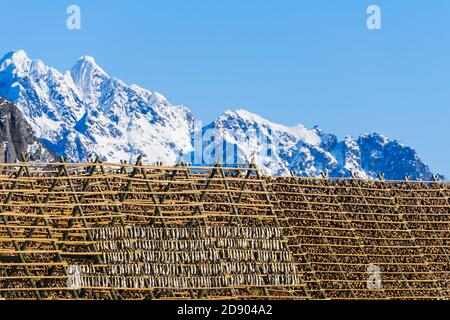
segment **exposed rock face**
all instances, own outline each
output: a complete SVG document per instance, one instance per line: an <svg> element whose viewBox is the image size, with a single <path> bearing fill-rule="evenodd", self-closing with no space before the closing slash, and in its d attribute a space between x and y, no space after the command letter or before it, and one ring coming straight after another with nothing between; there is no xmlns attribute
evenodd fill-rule
<svg viewBox="0 0 450 320"><path fill-rule="evenodd" d="M0 98L0 163L12 163L23 160L22 155L26 153L30 154L30 160L38 160L43 161L51 159L51 155L42 146L36 139L32 129L21 114L17 107L3 98Z"/></svg>

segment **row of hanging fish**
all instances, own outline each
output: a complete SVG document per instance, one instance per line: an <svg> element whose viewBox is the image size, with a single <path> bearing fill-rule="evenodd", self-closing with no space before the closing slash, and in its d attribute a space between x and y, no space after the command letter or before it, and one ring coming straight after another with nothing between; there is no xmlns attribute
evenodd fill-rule
<svg viewBox="0 0 450 320"><path fill-rule="evenodd" d="M267 277L263 277L257 274L248 274L246 275L234 275L229 277L221 276L202 277L202 276L183 277L161 276L157 277L151 276L136 276L132 277L110 276L82 276L77 282L77 286L91 288L123 288L130 289L159 288L163 289L170 288L188 289L221 288L243 286L292 285L301 285L301 277L297 275L279 275Z"/></svg>
<svg viewBox="0 0 450 320"><path fill-rule="evenodd" d="M105 269L105 273L109 275L126 275L130 276L147 275L155 275L159 276L170 275L187 276L196 275L207 276L224 275L224 268L219 263L211 264L155 264L151 264L145 263L143 264L130 264L110 265ZM90 274L89 272L84 274Z"/></svg>
<svg viewBox="0 0 450 320"><path fill-rule="evenodd" d="M132 240L128 239L118 240L102 240L94 243L94 249L98 251L115 251L136 249L137 250L154 250L158 251L163 250L175 251L182 250L201 250L217 248L253 249L254 250L283 250L284 247L282 242L273 240L249 239L219 238L215 240L211 239L197 240L179 240L175 241L159 240Z"/></svg>
<svg viewBox="0 0 450 320"><path fill-rule="evenodd" d="M260 264L254 263L236 263L232 262L224 264L225 273L239 274L256 273L260 273L265 275L280 274L294 274L298 271L294 263L264 263Z"/></svg>
<svg viewBox="0 0 450 320"><path fill-rule="evenodd" d="M92 233L94 240L107 239L132 238L133 239L184 239L201 239L210 237L208 231L208 227L188 228L158 228L152 227L130 226L122 227L124 226L116 226L114 227L107 227L94 229Z"/></svg>
<svg viewBox="0 0 450 320"><path fill-rule="evenodd" d="M150 276L124 277L118 276L83 276L76 284L81 287L98 288L122 288L131 289L154 288L159 288L163 289L170 288L178 288L182 289L197 288L214 288L227 287L228 285L227 281L224 276L206 277L182 277L162 276L158 277Z"/></svg>
<svg viewBox="0 0 450 320"><path fill-rule="evenodd" d="M235 275L231 276L228 280L228 286L255 286L278 285L301 285L301 277L297 275L282 275L268 276L264 277L260 275L256 274L250 275Z"/></svg>
<svg viewBox="0 0 450 320"><path fill-rule="evenodd" d="M91 265L69 265L66 269L66 273L70 275L71 274L92 274L96 272L97 272L97 270L95 266Z"/></svg>
<svg viewBox="0 0 450 320"><path fill-rule="evenodd" d="M248 249L254 249L256 250L260 249L267 250L283 250L284 246L281 241L267 240L257 239L259 240L249 239L243 239L221 238L217 238L215 243L218 248L225 248Z"/></svg>
<svg viewBox="0 0 450 320"><path fill-rule="evenodd" d="M231 262L222 264L217 263L211 264L147 264L130 264L110 265L103 269L102 271L109 275L126 275L130 276L147 275L155 275L162 276L166 275L189 276L195 275L202 276L212 276L228 274L238 274L261 273L265 275L280 274L295 274L297 270L295 265L291 263L269 263L265 264L249 263L240 263ZM68 271L68 274L82 274L86 275L91 274L95 274L97 270L94 268L86 268L86 266L76 266L78 269L74 271L72 270Z"/></svg>
<svg viewBox="0 0 450 320"><path fill-rule="evenodd" d="M181 240L175 241L153 240L135 240L125 239L123 240L104 240L96 242L94 245L95 250L100 251L110 250L114 251L134 249L139 250L172 251L185 250L198 250L213 249L215 246L213 239L195 240Z"/></svg>
<svg viewBox="0 0 450 320"><path fill-rule="evenodd" d="M223 258L226 261L243 261L272 262L291 262L293 258L289 251L257 250L232 249L223 249L217 250L209 249L194 251L110 251L102 253L103 261L106 263L122 263L139 262L184 263L197 263L218 261Z"/></svg>
<svg viewBox="0 0 450 320"><path fill-rule="evenodd" d="M220 257L216 250L205 250L201 251L194 251L190 252L184 251L173 252L150 251L131 251L109 252L102 253L103 260L106 263L121 263L140 262L173 263L197 263L219 261Z"/></svg>
<svg viewBox="0 0 450 320"><path fill-rule="evenodd" d="M233 238L256 239L264 239L281 238L281 232L279 228L273 227L240 227L218 226L216 227L210 227L210 233L212 237L217 238Z"/></svg>
<svg viewBox="0 0 450 320"><path fill-rule="evenodd" d="M177 228L163 228L132 226L116 226L114 227L103 227L92 230L92 235L94 240L127 238L136 239L187 239L191 240L209 238L230 238L253 239L281 239L281 229L274 227L243 227L221 226L211 226L192 228L187 228L183 227Z"/></svg>
<svg viewBox="0 0 450 320"><path fill-rule="evenodd" d="M292 262L292 256L289 251L273 251L253 250L231 249L226 249L222 250L221 249L223 260L239 261L247 261L270 262Z"/></svg>
<svg viewBox="0 0 450 320"><path fill-rule="evenodd" d="M147 286L145 282L147 278L143 276L135 277L108 276L83 276L79 279L77 284L81 287L94 288L125 288L129 289L133 288L138 289L146 288Z"/></svg>

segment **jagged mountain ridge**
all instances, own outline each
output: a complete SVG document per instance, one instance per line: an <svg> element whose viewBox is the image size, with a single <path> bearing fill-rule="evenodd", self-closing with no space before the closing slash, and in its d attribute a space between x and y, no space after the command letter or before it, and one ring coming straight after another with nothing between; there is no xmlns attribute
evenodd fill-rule
<svg viewBox="0 0 450 320"><path fill-rule="evenodd" d="M428 166L422 162L414 150L377 133L361 136L357 138L347 137L340 142L334 134L325 133L318 127L308 129L301 125L290 127L276 124L244 110L227 111L210 124L201 128L190 111L184 106L173 106L161 95L111 77L97 65L92 57L84 56L69 71L62 73L38 60L29 59L24 51L14 51L5 55L0 61L0 95L15 104L39 141L54 155L67 155L70 161L84 161L90 154L99 154L105 161L133 160L142 154L148 163L161 162L169 165L174 164L180 159L191 160L196 164L211 164L218 160L228 164L245 163L253 159L267 174L284 175L294 171L299 175L316 176L323 172L338 177L354 175L363 178L375 178L383 172L386 178L396 180L409 176L413 179L431 180L433 175ZM226 155L219 150L230 144L232 152Z"/></svg>
<svg viewBox="0 0 450 320"><path fill-rule="evenodd" d="M402 180L407 176L415 180L424 180L431 181L434 177L429 167L423 163L418 155L412 148L405 146L398 141L391 140L379 133L362 135L356 139L347 136L343 141L339 141L336 135L325 133L318 126L311 130L301 125L289 127L273 123L256 115L243 110L227 111L206 128L214 131L214 145L219 146L225 145L224 150L233 150L234 145L238 146L232 157L238 163L246 163L252 158L267 174L282 175L289 175L292 171L301 176L317 176L324 172L333 177L340 177L377 178L383 173L388 180ZM207 149L211 139L205 136L203 148Z"/></svg>
<svg viewBox="0 0 450 320"><path fill-rule="evenodd" d="M160 94L151 92L134 85L128 85L121 81L111 77L99 67L91 57L82 57L71 70L63 74L56 70L45 65L42 61L29 59L24 51L16 51L8 54L0 60L0 95L16 104L39 139L46 147L57 155L66 155L72 161L83 161L91 154L98 154L110 161L131 160L143 153L149 162L175 162L183 154L190 151L190 135L193 128L193 116L186 107L174 107Z"/></svg>

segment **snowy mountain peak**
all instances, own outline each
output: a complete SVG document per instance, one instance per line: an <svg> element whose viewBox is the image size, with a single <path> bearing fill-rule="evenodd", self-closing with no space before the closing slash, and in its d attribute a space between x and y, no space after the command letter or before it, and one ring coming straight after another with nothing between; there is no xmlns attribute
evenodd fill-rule
<svg viewBox="0 0 450 320"><path fill-rule="evenodd" d="M93 57L86 55L78 59L78 60L71 70L71 74L73 71L73 74L91 72L100 73L106 75L107 75L105 71L100 67L97 65L96 61Z"/></svg>
<svg viewBox="0 0 450 320"><path fill-rule="evenodd" d="M79 62L83 62L88 64L97 65L96 62L95 58L91 56L87 55L83 55L85 56L80 57Z"/></svg>
<svg viewBox="0 0 450 320"><path fill-rule="evenodd" d="M15 103L39 140L49 150L57 156L67 155L71 161L83 161L91 154L97 154L106 160L117 162L124 160L132 161L142 154L149 163L158 161L173 165L184 153L191 151L191 135L194 119L191 113L185 108L174 107L161 95L152 93L135 85L131 86L109 76L102 68L97 65L94 58L87 56L80 58L71 70L63 74L38 60L30 60L23 51L6 55L0 69L0 95Z"/></svg>
<svg viewBox="0 0 450 320"><path fill-rule="evenodd" d="M380 146L384 146L390 142L390 139L384 135L378 132L374 132L369 134L364 134L360 136L360 139L363 140L372 140L374 144L375 143L379 144ZM401 144L400 142L396 140L395 142L399 144Z"/></svg>
<svg viewBox="0 0 450 320"><path fill-rule="evenodd" d="M15 71L15 72L23 74L23 73L28 71L31 65L32 61L23 50L17 50L15 51L11 51L2 57L0 61L0 69L5 69L9 67L11 68L12 67Z"/></svg>
<svg viewBox="0 0 450 320"><path fill-rule="evenodd" d="M24 50L12 50L4 55L0 60L2 62L7 60L11 60L14 63L18 65L19 65L24 62L28 62L32 60L28 57L28 56Z"/></svg>
<svg viewBox="0 0 450 320"><path fill-rule="evenodd" d="M79 89L80 94L87 98L94 98L96 89L99 89L105 79L109 79L108 74L101 68L97 65L95 59L90 56L82 56L77 62L71 69L69 72L74 83Z"/></svg>
<svg viewBox="0 0 450 320"><path fill-rule="evenodd" d="M221 116L217 119L234 119L242 121L247 123L247 124L263 126L269 127L276 128L276 127L285 129L286 127L285 126L273 123L266 119L254 113L248 111L244 109L240 109L233 111L229 110L225 111L222 116Z"/></svg>
<svg viewBox="0 0 450 320"><path fill-rule="evenodd" d="M294 139L303 141L309 144L316 144L320 143L320 138L318 134L315 130L310 130L300 124L293 127L289 127L279 124L274 123L255 114L240 108L239 110L233 111L228 110L216 120L216 124L220 126L220 123L231 128L228 124L233 123L238 127L244 131L253 130L262 130L262 134L270 136L276 136L281 133L289 135Z"/></svg>

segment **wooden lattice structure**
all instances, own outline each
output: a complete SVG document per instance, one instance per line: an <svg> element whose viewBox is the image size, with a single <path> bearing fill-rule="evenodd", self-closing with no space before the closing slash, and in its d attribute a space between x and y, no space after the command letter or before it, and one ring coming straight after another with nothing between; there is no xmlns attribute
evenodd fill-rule
<svg viewBox="0 0 450 320"><path fill-rule="evenodd" d="M352 179L340 179L332 181L328 178L320 179L296 178L273 178L268 182L272 189L271 196L276 205L283 232L289 240L289 245L297 259L300 270L304 274L308 292L315 298L346 299L420 299L435 298L448 299L450 292L450 266L449 262L450 226L449 184L440 182L411 182L406 180L398 182L375 181ZM382 286L368 291L368 278L375 269L380 273Z"/></svg>
<svg viewBox="0 0 450 320"><path fill-rule="evenodd" d="M450 185L442 182L388 182L381 180L285 178L263 177L254 164L239 168L178 166L172 167L142 165L140 158L135 165L124 163L119 165L102 163L98 159L90 163L80 164L59 163L43 164L31 163L3 164L0 173L0 298L9 299L363 299L406 299L447 298L450 276ZM374 272L381 275L380 287L371 287L369 282Z"/></svg>

